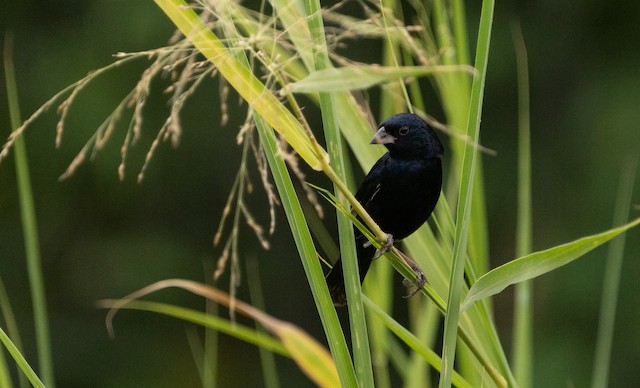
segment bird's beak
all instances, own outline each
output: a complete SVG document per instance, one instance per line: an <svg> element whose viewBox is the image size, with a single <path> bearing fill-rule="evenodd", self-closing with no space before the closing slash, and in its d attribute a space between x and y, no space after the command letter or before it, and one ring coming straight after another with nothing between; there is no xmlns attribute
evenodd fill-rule
<svg viewBox="0 0 640 388"><path fill-rule="evenodd" d="M390 144L395 143L396 139L395 137L386 132L385 126L381 126L373 138L370 142L370 144Z"/></svg>

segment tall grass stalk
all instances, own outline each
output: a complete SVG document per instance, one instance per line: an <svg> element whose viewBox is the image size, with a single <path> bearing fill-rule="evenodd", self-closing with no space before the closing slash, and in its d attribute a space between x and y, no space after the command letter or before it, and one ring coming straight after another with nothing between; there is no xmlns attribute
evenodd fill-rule
<svg viewBox="0 0 640 388"><path fill-rule="evenodd" d="M46 302L44 281L42 271L36 214L30 178L26 147L23 138L19 136L14 144L15 150L16 173L17 179L26 258L33 309L39 370L46 385L51 388L55 387L54 369L53 365L48 316ZM10 120L12 128L16 129L20 127L21 123L18 94L13 63L13 42L11 37L8 33L5 37L4 56L5 77L9 107Z"/></svg>
<svg viewBox="0 0 640 388"><path fill-rule="evenodd" d="M354 365L359 385L365 387L374 385L369 339L362 300L362 293L354 238L353 225L347 216L338 211L337 218L341 257L344 270L346 296L348 301ZM349 156L344 154L345 149L343 145L333 93L327 92L321 92L319 96L323 125L323 129L332 166L340 180L347 182L347 177L351 175L351 171L346 171L349 166L344 160ZM321 7L319 0L306 0L309 27L314 49L314 56L315 70L319 71L331 68L332 64L329 59L324 27L322 18ZM334 185L335 194L342 205L347 208L350 204L341 193L338 186Z"/></svg>
<svg viewBox="0 0 640 388"><path fill-rule="evenodd" d="M625 236L623 235L614 240L609 247L604 277L603 291L601 301L596 347L594 358L592 381L592 388L604 388L608 386L609 376L609 370L611 362L611 351L613 342L615 321L622 266L624 254ZM638 163L637 154L634 158L630 158L623 167L620 180L613 219L613 226L615 227L623 224L627 221L632 200L632 195Z"/></svg>
<svg viewBox="0 0 640 388"><path fill-rule="evenodd" d="M256 123L260 137L263 146L277 187L280 194L281 200L309 282L327 337L328 343L335 361L342 385L348 387L358 385L355 372L346 343L343 331L332 303L324 278L322 270L319 265L313 242L291 180L283 160L278 156L278 148L277 141L273 132L266 124L258 119Z"/></svg>
<svg viewBox="0 0 640 388"><path fill-rule="evenodd" d="M516 255L520 257L531 253L532 245L531 157L530 140L529 82L527 51L519 22L512 22L511 29L517 64L518 106L519 123L518 160L518 208L516 234ZM516 285L515 293L513 342L512 349L514 374L520 387L528 388L533 386L533 372L532 368L533 348L533 281L529 280Z"/></svg>
<svg viewBox="0 0 640 388"><path fill-rule="evenodd" d="M493 17L494 1L488 0L483 2L479 29L475 67L477 72L474 76L472 85L469 115L467 123L467 137L473 141L465 145L461 183L459 193L455 234L449 290L445 320L444 336L442 356L443 362L443 369L440 376L439 387L444 388L451 386L451 379L455 357L460 310L460 303L464 286L464 271L471 214L471 207L478 150L474 145L478 143L483 99Z"/></svg>

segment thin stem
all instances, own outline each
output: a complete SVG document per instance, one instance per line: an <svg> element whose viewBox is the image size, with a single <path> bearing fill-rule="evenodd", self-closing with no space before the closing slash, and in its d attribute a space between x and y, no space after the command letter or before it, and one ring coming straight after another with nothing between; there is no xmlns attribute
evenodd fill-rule
<svg viewBox="0 0 640 388"><path fill-rule="evenodd" d="M519 22L511 23L513 42L516 53L518 80L519 145L518 154L518 209L516 235L517 237L516 252L518 258L531 253L532 245L532 213L531 190L531 160L530 137L529 90L529 80L527 58L527 51ZM533 386L532 360L533 356L533 340L532 336L533 328L533 281L526 281L517 285L515 289L514 324L513 348L512 348L514 371L516 379L521 387L526 388Z"/></svg>
<svg viewBox="0 0 640 388"><path fill-rule="evenodd" d="M15 141L15 149L16 171L20 196L20 205L26 255L27 267L29 278L34 317L39 367L40 373L46 386L54 388L55 384L48 316L47 312L44 282L42 271L36 214L31 185L26 148L23 138L19 137ZM11 122L12 128L16 129L20 127L20 117L17 88L12 58L12 40L9 34L5 38L4 63L7 91Z"/></svg>
<svg viewBox="0 0 640 388"><path fill-rule="evenodd" d="M625 236L623 235L612 241L609 249L604 277L604 284L601 302L595 355L591 388L604 388L608 386L609 371L611 359L611 352L613 341L616 312L622 264L624 255ZM621 175L612 226L616 227L626 222L630 209L634 184L634 177L637 170L638 160L637 154L634 160L628 162L624 167Z"/></svg>

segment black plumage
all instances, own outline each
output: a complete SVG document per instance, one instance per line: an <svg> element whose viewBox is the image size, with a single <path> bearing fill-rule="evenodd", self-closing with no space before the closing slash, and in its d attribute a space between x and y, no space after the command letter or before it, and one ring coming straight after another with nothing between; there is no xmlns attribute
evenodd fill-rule
<svg viewBox="0 0 640 388"><path fill-rule="evenodd" d="M439 198L442 182L442 174L441 159L443 155L443 147L433 130L424 120L414 114L402 113L393 116L382 122L370 144L384 144L389 151L377 161L365 178L355 196L383 231L393 236L393 240L398 241L410 235L422 225L430 216ZM362 282L376 253L376 248L371 245L358 229L354 227L358 265ZM342 266L339 258L326 278L334 304L339 307L346 304L346 299Z"/></svg>

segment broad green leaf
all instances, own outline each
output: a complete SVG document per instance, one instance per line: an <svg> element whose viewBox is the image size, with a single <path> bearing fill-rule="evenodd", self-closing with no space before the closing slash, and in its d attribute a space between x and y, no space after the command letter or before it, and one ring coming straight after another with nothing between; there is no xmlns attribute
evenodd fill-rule
<svg viewBox="0 0 640 388"><path fill-rule="evenodd" d="M290 85L286 90L297 93L304 93L338 91L365 89L375 85L384 83L407 77L417 77L446 72L460 72L465 71L473 73L473 69L469 66L462 66L452 65L450 66L418 66L396 67L366 66L353 66L337 68L331 68L319 71L315 71L305 78Z"/></svg>
<svg viewBox="0 0 640 388"><path fill-rule="evenodd" d="M632 222L617 228L598 234L586 237L542 251L536 252L517 259L492 270L478 279L469 291L461 309L465 310L477 301L500 292L510 285L534 278L574 261L590 251L629 229L640 224L640 217Z"/></svg>

